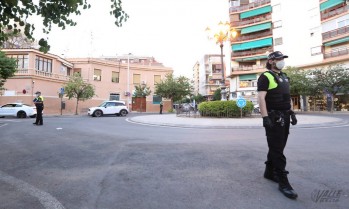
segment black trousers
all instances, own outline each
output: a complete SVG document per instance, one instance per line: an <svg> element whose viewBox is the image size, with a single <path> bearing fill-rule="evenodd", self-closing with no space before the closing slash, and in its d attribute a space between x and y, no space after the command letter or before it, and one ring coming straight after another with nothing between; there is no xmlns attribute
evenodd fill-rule
<svg viewBox="0 0 349 209"><path fill-rule="evenodd" d="M282 126L281 122L276 122L278 118L274 118L271 120L274 120L274 124L273 128L265 128L267 139L269 149L268 151L266 164L272 165L272 166L277 172L284 171L286 167L286 158L284 154L284 150L286 146L289 133L290 123L290 116L285 112L281 112L284 121L284 125Z"/></svg>
<svg viewBox="0 0 349 209"><path fill-rule="evenodd" d="M43 120L42 116L43 108L42 106L38 106L36 107L37 109L36 122L34 123L41 125L43 125Z"/></svg>

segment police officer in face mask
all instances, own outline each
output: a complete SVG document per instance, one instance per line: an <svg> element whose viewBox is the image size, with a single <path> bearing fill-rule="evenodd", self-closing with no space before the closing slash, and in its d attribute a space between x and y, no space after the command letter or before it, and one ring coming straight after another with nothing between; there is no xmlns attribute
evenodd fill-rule
<svg viewBox="0 0 349 209"><path fill-rule="evenodd" d="M43 125L43 121L42 114L44 107L44 102L43 104L44 99L41 95L41 92L38 91L34 94L36 94L36 96L33 101L36 107L37 110L36 121L32 124L37 125Z"/></svg>
<svg viewBox="0 0 349 209"><path fill-rule="evenodd" d="M295 126L297 122L294 113L291 109L291 103L289 83L289 79L286 74L281 71L285 65L284 58L288 58L288 56L284 55L279 51L275 51L268 55L266 67L268 70L261 75L258 80L258 98L261 114L263 118L263 125L265 128L269 150L267 156L266 167L264 177L270 180L277 182L279 185L279 190L287 197L295 200L298 196L290 184L287 177L288 171L285 170L286 164L286 158L283 153L286 145L289 133L290 123Z"/></svg>

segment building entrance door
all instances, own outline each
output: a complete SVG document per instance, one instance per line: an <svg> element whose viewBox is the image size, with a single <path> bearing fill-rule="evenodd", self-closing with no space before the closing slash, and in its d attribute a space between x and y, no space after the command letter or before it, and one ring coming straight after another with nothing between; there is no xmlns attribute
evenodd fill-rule
<svg viewBox="0 0 349 209"><path fill-rule="evenodd" d="M293 106L293 110L299 110L300 108L300 97L298 96L293 96L291 97Z"/></svg>

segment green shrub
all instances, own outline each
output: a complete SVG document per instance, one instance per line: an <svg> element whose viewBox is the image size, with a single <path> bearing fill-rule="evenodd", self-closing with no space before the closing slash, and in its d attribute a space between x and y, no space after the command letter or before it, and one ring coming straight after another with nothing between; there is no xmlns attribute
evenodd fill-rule
<svg viewBox="0 0 349 209"><path fill-rule="evenodd" d="M236 117L240 117L241 114L240 109L236 104L236 101L210 101L208 102L203 102L199 104L198 109L200 113L201 116L208 117L229 117L227 118ZM253 107L254 107L252 102L250 101L246 101L246 105L242 110L242 115L244 116L248 116L252 113Z"/></svg>

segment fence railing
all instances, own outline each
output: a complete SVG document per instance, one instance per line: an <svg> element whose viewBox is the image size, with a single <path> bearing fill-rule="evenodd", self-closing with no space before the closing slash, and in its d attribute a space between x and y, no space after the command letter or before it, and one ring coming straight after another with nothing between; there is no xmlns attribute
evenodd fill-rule
<svg viewBox="0 0 349 209"><path fill-rule="evenodd" d="M271 20L272 16L269 14L267 15L261 15L257 17L241 21L231 21L231 26L234 27L244 26L247 25L261 22L269 20Z"/></svg>
<svg viewBox="0 0 349 209"><path fill-rule="evenodd" d="M256 7L262 6L270 3L272 1L270 0L260 0L262 1L257 1L249 4L247 5L238 6L234 7L230 7L229 12L230 10L230 13L242 11L252 9Z"/></svg>
<svg viewBox="0 0 349 209"><path fill-rule="evenodd" d="M326 32L322 34L323 41L328 40L326 39L331 39L331 38L346 34L348 34L349 32L349 26L344 26L346 27L342 27L331 31Z"/></svg>
<svg viewBox="0 0 349 209"><path fill-rule="evenodd" d="M336 51L329 52L324 54L324 57L325 59L328 58L336 57L345 55L349 54L349 48L344 48L346 49L343 49Z"/></svg>
<svg viewBox="0 0 349 209"><path fill-rule="evenodd" d="M207 118L240 118L241 116L241 112L231 111L222 112L218 113L206 111L204 112L198 110L194 108L176 108L176 116L179 117L185 117L198 118L202 117ZM255 111L242 111L242 117L261 117L260 113Z"/></svg>
<svg viewBox="0 0 349 209"><path fill-rule="evenodd" d="M321 19L322 21L338 15L339 15L348 11L348 6L346 5L344 6L332 11L323 13L321 15Z"/></svg>

